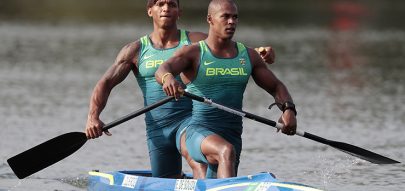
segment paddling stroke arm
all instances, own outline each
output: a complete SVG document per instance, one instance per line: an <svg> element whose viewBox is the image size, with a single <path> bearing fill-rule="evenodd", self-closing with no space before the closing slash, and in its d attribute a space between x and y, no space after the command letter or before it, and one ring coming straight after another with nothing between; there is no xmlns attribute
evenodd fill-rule
<svg viewBox="0 0 405 191"><path fill-rule="evenodd" d="M90 100L89 111L86 126L85 132L88 139L93 139L98 137L102 135L102 129L105 125L99 118L102 111L106 105L110 94L113 88L120 83L127 77L130 72L136 68L136 60L138 50L140 45L138 41L127 44L127 45L122 48L113 64L106 72L97 83L92 93ZM106 133L107 135L111 135L107 130Z"/></svg>
<svg viewBox="0 0 405 191"><path fill-rule="evenodd" d="M287 103L293 103L293 100L286 87L274 74L266 65L260 57L257 52L249 48L248 50L252 65L252 76L254 80L257 85L265 90L274 97L276 103L283 105ZM296 131L297 123L295 110L286 108L283 112L279 120L280 123L284 124L284 127L280 130L285 134L290 135L294 135ZM283 108L279 106L280 110L283 110Z"/></svg>
<svg viewBox="0 0 405 191"><path fill-rule="evenodd" d="M176 99L179 98L184 90L184 86L174 78L182 72L182 79L184 84L191 82L194 78L196 74L196 71L198 67L200 51L198 44L195 44L187 46L183 47L174 53L173 57L172 57L162 64L159 68L155 73L156 81L163 86L164 92L169 96L175 96Z"/></svg>

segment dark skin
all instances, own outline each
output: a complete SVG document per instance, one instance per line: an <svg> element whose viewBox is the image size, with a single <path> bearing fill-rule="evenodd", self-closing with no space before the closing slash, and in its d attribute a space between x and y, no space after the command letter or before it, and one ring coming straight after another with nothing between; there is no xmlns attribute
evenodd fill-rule
<svg viewBox="0 0 405 191"><path fill-rule="evenodd" d="M217 57L226 58L233 58L239 53L232 38L235 32L238 21L238 11L236 5L231 1L214 1L210 3L207 20L210 26L208 37L205 41L213 54ZM163 89L167 95L180 97L184 90L181 83L173 77L183 73L182 79L185 84L191 82L196 76L199 67L200 49L198 44L194 44L182 48L176 52L174 56L161 65L155 74L157 82L162 83L162 78L165 75ZM207 137L202 141L201 149L210 164L218 164L218 178L223 178L235 176L235 172L234 168L235 162L235 152L231 144L219 136L214 134ZM287 101L293 101L286 87L268 68L266 64L260 56L254 49L248 48L248 52L252 66L252 76L256 84L273 96L276 102L283 103ZM286 110L281 116L279 120L284 126L281 130L284 134L291 135L295 135L297 123L293 110ZM164 74L171 73L169 76Z"/></svg>
<svg viewBox="0 0 405 191"><path fill-rule="evenodd" d="M119 84L128 76L131 71L137 76L138 70L138 56L141 45L139 41L135 41L124 46L119 53L114 63L97 83L93 91L90 102L88 118L85 132L88 139L92 139L97 138L103 134L102 128L106 125L101 121L99 117L107 102L112 89ZM160 1L157 1L156 4L148 9L148 15L153 19L154 31L149 36L155 48L162 49L166 49L176 47L179 42L179 32L176 23L180 15L180 11L175 0L164 0ZM195 162L190 159L188 161L196 177L205 176L206 166ZM196 32L190 32L189 37L192 42L195 42L206 38L207 34ZM170 176L167 178L181 178L181 174ZM186 149L183 149L182 155L188 158ZM110 136L111 132L105 131L104 133Z"/></svg>
<svg viewBox="0 0 405 191"><path fill-rule="evenodd" d="M123 47L117 56L113 64L96 84L91 96L88 117L85 132L88 139L94 139L100 137L103 133L102 129L105 125L103 121L100 120L100 115L106 105L111 92L114 87L122 82L131 72L136 75L138 74L138 56L141 45L139 41L135 41L130 43ZM179 42L179 31L177 27L177 20L181 15L181 11L176 0L159 0L152 6L147 9L148 16L153 19L154 30L149 36L155 48L160 49L166 49L176 47ZM181 147L182 154L187 160L193 171L193 176L197 178L205 178L206 165L194 162L189 156L182 141ZM206 38L207 34L196 32L190 32L188 35L192 43L193 42L197 42ZM271 47L266 47L266 52L263 56L263 60L269 63L274 63L274 53ZM182 175L173 175L168 178L180 178ZM108 131L104 131L105 134L110 135L112 134ZM181 140L184 140L184 135L183 135Z"/></svg>

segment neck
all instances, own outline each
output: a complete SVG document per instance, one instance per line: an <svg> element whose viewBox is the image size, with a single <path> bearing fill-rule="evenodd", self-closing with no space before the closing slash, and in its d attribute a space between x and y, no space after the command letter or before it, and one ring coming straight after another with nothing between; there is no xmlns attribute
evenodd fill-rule
<svg viewBox="0 0 405 191"><path fill-rule="evenodd" d="M214 33L209 32L209 34L206 40L206 42L210 49L212 53L216 56L226 58L232 57L236 56L237 52L236 45L235 47L235 42L230 38L221 38L218 36L212 34Z"/></svg>
<svg viewBox="0 0 405 191"><path fill-rule="evenodd" d="M178 45L179 40L179 35L180 37L179 31L176 26L168 28L165 28L157 27L155 25L154 30L150 35L151 40L155 48L163 49L166 48L171 48Z"/></svg>

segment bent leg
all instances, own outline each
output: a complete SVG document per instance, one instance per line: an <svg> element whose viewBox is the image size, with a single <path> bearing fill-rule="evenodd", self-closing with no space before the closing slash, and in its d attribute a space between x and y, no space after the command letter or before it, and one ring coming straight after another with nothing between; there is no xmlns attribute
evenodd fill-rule
<svg viewBox="0 0 405 191"><path fill-rule="evenodd" d="M213 134L208 136L202 141L201 146L201 151L205 156L209 164L218 164L217 177L221 178L234 177L236 174L235 169L235 165L236 155L235 150L232 144L231 144L220 136L215 134Z"/></svg>
<svg viewBox="0 0 405 191"><path fill-rule="evenodd" d="M184 132L181 136L181 144L180 142L181 152L182 156L185 158L191 168L193 172L193 178L196 179L203 179L206 177L207 165L207 164L197 162L193 160L191 156L190 156L186 147L186 137Z"/></svg>
<svg viewBox="0 0 405 191"><path fill-rule="evenodd" d="M187 151L194 161L201 163L209 164L209 171L217 170L213 167L218 166L217 177L220 178L232 177L236 175L235 166L236 154L234 146L227 141L219 135L207 128L195 125L187 128L186 139L186 143ZM215 176L214 172L209 172L208 176ZM211 178L216 178L214 177L208 177Z"/></svg>
<svg viewBox="0 0 405 191"><path fill-rule="evenodd" d="M181 168L181 156L177 151L176 149L171 149L162 147L150 146L149 145L150 150L149 152L152 174L153 177L168 178L180 178L182 177Z"/></svg>
<svg viewBox="0 0 405 191"><path fill-rule="evenodd" d="M182 159L181 155L178 151L175 142L175 138L178 127L176 125L172 125L158 128L154 126L147 128L147 141L151 165L152 175L153 177L170 178L182 178Z"/></svg>

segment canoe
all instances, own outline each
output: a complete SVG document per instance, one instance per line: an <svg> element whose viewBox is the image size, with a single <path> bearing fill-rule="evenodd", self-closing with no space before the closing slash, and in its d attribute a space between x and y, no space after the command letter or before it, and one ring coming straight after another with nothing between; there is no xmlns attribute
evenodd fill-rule
<svg viewBox="0 0 405 191"><path fill-rule="evenodd" d="M220 179L192 179L191 175L187 175L184 179L157 178L151 177L151 171L136 170L134 171L122 171L106 172L90 171L89 174L88 191L114 191L118 190L123 191L145 190L164 191L225 191L234 191L238 190L255 191L321 191L321 190L301 184L288 182L283 182L276 179L271 173L265 172L252 175Z"/></svg>

